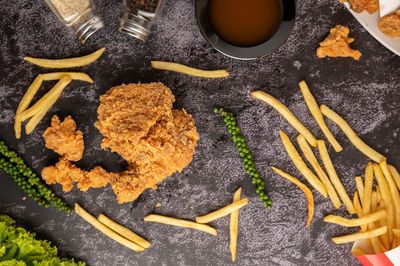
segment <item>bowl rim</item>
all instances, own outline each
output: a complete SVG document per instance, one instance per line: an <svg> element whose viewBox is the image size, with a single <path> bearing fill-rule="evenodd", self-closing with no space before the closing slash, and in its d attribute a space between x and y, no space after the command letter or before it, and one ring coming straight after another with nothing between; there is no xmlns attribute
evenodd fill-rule
<svg viewBox="0 0 400 266"><path fill-rule="evenodd" d="M283 18L279 27L271 38L257 45L248 47L235 46L227 42L218 36L218 34L212 29L213 36L217 40L214 42L210 39L207 33L203 21L201 17L201 12L204 7L207 7L209 0L196 0L195 5L195 12L197 24L199 28L201 33L206 41L216 50L220 53L226 56L234 59L245 60L252 60L264 57L272 53L278 49L285 44L288 38L292 32L297 19L298 12L297 11L297 0L293 1L293 7L291 7L293 12L293 16L290 20L284 21ZM280 33L284 33L284 36L277 39L277 35ZM275 45L271 45L271 41L275 41ZM280 0L283 6L285 1L284 0ZM203 4L203 8L199 6ZM283 8L283 12L285 12L285 8ZM286 27L284 30L282 26Z"/></svg>

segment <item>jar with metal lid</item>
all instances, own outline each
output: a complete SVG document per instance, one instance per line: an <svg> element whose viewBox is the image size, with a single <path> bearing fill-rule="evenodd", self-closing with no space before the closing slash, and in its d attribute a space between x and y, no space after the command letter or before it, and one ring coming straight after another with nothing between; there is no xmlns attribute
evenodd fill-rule
<svg viewBox="0 0 400 266"><path fill-rule="evenodd" d="M94 33L100 29L104 26L102 19L97 13L95 9L94 0L44 0L52 10L63 24L74 29L76 35L83 43Z"/></svg>
<svg viewBox="0 0 400 266"><path fill-rule="evenodd" d="M121 19L121 25L119 31L123 33L139 39L145 42L151 32L151 28L155 22L164 4L165 0L123 0L123 4L125 9L124 13Z"/></svg>

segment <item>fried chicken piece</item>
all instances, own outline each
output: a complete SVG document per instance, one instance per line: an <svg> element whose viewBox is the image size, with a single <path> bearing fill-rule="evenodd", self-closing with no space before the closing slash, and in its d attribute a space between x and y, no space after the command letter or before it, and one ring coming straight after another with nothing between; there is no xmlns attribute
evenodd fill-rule
<svg viewBox="0 0 400 266"><path fill-rule="evenodd" d="M55 166L51 166L45 167L42 171L42 177L47 184L53 184L58 183L62 185L62 189L66 192L70 191L73 187L73 182L78 182L78 188L83 191L87 191L91 187L97 188L106 186L109 182L110 174L103 169L102 167L98 166L94 168L90 171L85 171L72 164L66 157L61 157L59 161Z"/></svg>
<svg viewBox="0 0 400 266"><path fill-rule="evenodd" d="M141 182L137 175L135 167L130 167L130 169L126 171L119 173L110 173L110 183L115 194L116 194L119 205L120 204L127 202L133 201L147 188L145 183Z"/></svg>
<svg viewBox="0 0 400 266"><path fill-rule="evenodd" d="M395 14L389 15L383 17L379 19L378 25L379 29L386 35L392 38L400 37L400 9L398 10L397 10Z"/></svg>
<svg viewBox="0 0 400 266"><path fill-rule="evenodd" d="M368 12L370 14L372 14L379 10L379 0L350 0L348 1L350 4L351 8L354 12L359 13L363 12L364 10ZM340 3L343 3L347 1L347 0L340 0Z"/></svg>
<svg viewBox="0 0 400 266"><path fill-rule="evenodd" d="M320 42L320 46L317 50L317 55L319 58L330 57L351 57L356 60L359 60L361 53L360 51L351 49L349 44L355 40L352 38L348 38L349 28L339 25L338 24L335 28L331 29L328 37L322 42Z"/></svg>
<svg viewBox="0 0 400 266"><path fill-rule="evenodd" d="M58 183L62 185L62 189L66 192L70 191L73 187L73 180L78 180L84 177L84 171L73 165L69 160L62 156L59 161L55 166L51 166L45 167L42 171L42 177L46 184L53 184Z"/></svg>
<svg viewBox="0 0 400 266"><path fill-rule="evenodd" d="M62 123L60 123L60 120L56 114L52 118L51 125L43 134L44 140L45 138L46 147L53 150L60 155L71 161L79 161L82 157L84 147L83 134L80 130L76 130L76 124L74 120L70 116L66 117Z"/></svg>
<svg viewBox="0 0 400 266"><path fill-rule="evenodd" d="M172 103L176 100L169 88L160 83L140 84L133 84L117 86L110 89L104 95L100 97L100 104L98 108L98 120L95 125L104 137L102 144L102 149L110 148L114 152L120 153L123 157L124 151L122 147L135 145L139 139L145 136L149 130L158 120L161 116L171 111Z"/></svg>

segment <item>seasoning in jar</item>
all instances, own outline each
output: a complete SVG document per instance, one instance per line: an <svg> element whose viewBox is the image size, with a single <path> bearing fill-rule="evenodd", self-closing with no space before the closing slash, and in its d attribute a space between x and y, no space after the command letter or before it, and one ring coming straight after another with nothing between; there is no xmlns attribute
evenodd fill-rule
<svg viewBox="0 0 400 266"><path fill-rule="evenodd" d="M208 14L212 25L216 33L225 41L234 45L246 47L258 45L272 37L279 27L282 20L283 15L282 0L209 0L208 5Z"/></svg>
<svg viewBox="0 0 400 266"><path fill-rule="evenodd" d="M121 25L119 31L123 33L139 39L143 41L146 41L151 31L151 27L155 22L160 11L165 1L166 0L123 0L123 2L125 9L123 16L121 19Z"/></svg>
<svg viewBox="0 0 400 266"><path fill-rule="evenodd" d="M96 13L94 4L93 0L45 0L48 5L64 25L73 27L76 35L83 43L95 32L103 27L104 25L100 16Z"/></svg>

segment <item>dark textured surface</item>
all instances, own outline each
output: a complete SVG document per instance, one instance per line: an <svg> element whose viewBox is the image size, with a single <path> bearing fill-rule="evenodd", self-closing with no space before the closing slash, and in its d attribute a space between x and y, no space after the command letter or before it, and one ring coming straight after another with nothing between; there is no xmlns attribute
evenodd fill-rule
<svg viewBox="0 0 400 266"><path fill-rule="evenodd" d="M56 244L62 256L71 256L85 261L90 265L231 265L229 249L229 221L227 217L211 223L218 231L217 238L202 232L141 221L148 213L156 213L190 219L216 209L230 202L237 186L244 187L243 196L249 197L249 204L241 210L237 260L237 265L353 265L359 263L350 253L351 245L334 245L330 237L356 231L323 223L323 216L332 213L346 215L344 207L336 211L329 201L314 192L316 207L315 216L310 228L306 228L307 203L303 193L296 187L272 172L269 166L274 165L300 177L284 150L279 137L278 129L284 129L294 141L297 132L270 107L251 98L248 93L258 88L267 91L284 102L317 137L324 137L311 117L296 85L302 78L307 80L318 102L327 104L344 117L367 143L388 156L390 162L400 167L399 142L400 111L399 106L400 95L398 91L400 59L374 40L337 1L298 1L298 17L293 32L286 43L274 53L259 60L244 62L226 58L210 48L199 32L194 15L194 1L169 1L147 45L117 33L122 8L119 1L97 1L98 8L104 16L107 27L90 39L85 45L81 45L69 31L61 25L43 1L15 1L1 1L0 10L0 67L0 136L39 173L42 168L58 161L58 156L45 148L41 135L49 124L52 113L61 116L71 115L84 133L85 153L78 165L88 170L95 165L102 165L109 170L121 170L126 166L119 156L100 149L101 136L94 127L99 96L111 87L122 83L160 81L171 88L176 97L175 108L184 108L194 116L201 137L193 161L181 174L173 175L160 184L158 190L146 190L136 202L118 205L110 187L80 192L75 189L68 193L63 193L58 185L51 187L70 204L78 202L94 215L102 213L139 233L151 242L152 246L144 252L137 254L121 246L94 229L75 214L66 215L52 208L46 209L39 207L29 199L23 200L24 195L8 176L0 171L0 212L11 215L17 222ZM103 46L107 46L107 51L98 62L81 69L93 77L96 84L90 85L80 82L73 82L32 135L15 140L12 129L14 113L23 94L36 75L48 71L23 61L23 56L60 58L87 54ZM268 211L261 205L238 156L221 118L211 112L214 106L221 106L235 113L273 202L273 209ZM335 24L348 25L355 40L353 46L364 54L358 62L350 59L316 59L315 52L318 44ZM352 146L335 125L327 123L345 149L338 155L329 147L337 171L348 192L354 192L353 176L362 174L368 160ZM205 69L226 68L232 75L226 79L210 80L191 77L150 69L150 59L177 61ZM41 94L53 84L48 82L41 90ZM158 201L163 205L158 208L154 207Z"/></svg>

